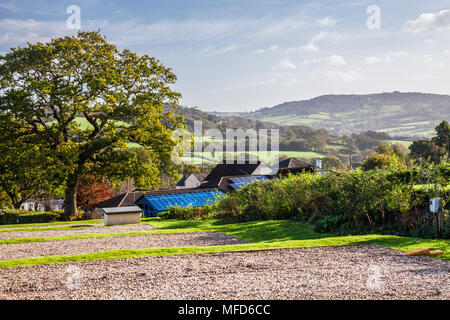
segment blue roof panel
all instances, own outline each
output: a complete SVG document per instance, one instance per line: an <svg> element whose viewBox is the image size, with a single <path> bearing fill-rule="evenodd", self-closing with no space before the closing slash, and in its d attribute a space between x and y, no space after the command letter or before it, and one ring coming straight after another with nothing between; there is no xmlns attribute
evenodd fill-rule
<svg viewBox="0 0 450 320"><path fill-rule="evenodd" d="M152 207L154 212L161 212L166 210L172 207L184 207L191 206L195 207L202 206L206 205L218 200L218 198L223 197L224 193L220 191L207 191L209 192L184 193L180 193L168 195L144 196L143 200Z"/></svg>

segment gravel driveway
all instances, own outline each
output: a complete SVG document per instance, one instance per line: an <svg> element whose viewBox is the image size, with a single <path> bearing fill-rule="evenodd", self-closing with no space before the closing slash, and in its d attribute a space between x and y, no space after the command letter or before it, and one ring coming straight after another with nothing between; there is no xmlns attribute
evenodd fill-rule
<svg viewBox="0 0 450 320"><path fill-rule="evenodd" d="M450 299L450 263L430 257L406 256L399 251L370 245L353 246L289 249L254 252L241 252L151 257L40 266L0 269L0 299Z"/></svg>
<svg viewBox="0 0 450 320"><path fill-rule="evenodd" d="M53 230L33 231L11 232L6 232L0 233L0 239L30 238L39 237L49 237L71 235L85 234L104 233L117 233L137 231L153 230L157 229L157 228L148 224L135 224L133 225L128 225L91 228L78 228L62 230Z"/></svg>
<svg viewBox="0 0 450 320"><path fill-rule="evenodd" d="M122 249L164 248L191 246L206 246L236 244L246 243L245 241L217 232L200 232L198 233L183 233L169 234L149 235L127 236L68 240L11 244L0 244L0 260L8 260L34 257L64 255L71 255Z"/></svg>

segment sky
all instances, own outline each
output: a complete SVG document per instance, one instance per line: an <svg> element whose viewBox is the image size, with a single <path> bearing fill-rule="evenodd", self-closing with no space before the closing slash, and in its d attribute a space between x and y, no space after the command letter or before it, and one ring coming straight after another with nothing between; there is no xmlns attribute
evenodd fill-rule
<svg viewBox="0 0 450 320"><path fill-rule="evenodd" d="M121 49L127 48L140 54L148 54L155 57L178 76L174 89L182 94L181 104L207 111L235 112L250 111L290 101L307 99L326 94L361 94L393 91L450 94L450 0L369 0L318 0L314 1L274 0L114 0L51 1L47 0L0 0L0 54L6 53L13 47L23 47L28 42L45 42L55 37L77 34L71 17L75 11L67 11L72 4L80 8L80 28L84 31L98 30Z"/></svg>

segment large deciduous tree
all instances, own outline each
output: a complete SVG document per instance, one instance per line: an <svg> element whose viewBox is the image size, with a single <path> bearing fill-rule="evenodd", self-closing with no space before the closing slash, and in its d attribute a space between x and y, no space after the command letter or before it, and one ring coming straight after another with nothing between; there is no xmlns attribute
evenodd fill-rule
<svg viewBox="0 0 450 320"><path fill-rule="evenodd" d="M30 44L22 48L15 48L0 58L0 123L18 137L30 137L56 163L64 166L65 206L65 215L78 214L76 197L80 176L97 172L112 180L133 177L145 188L157 183L158 167L162 161L169 161L171 151L176 142L171 139L173 130L181 126L182 119L171 112L163 109L164 104L177 106L180 95L169 87L177 80L171 69L165 67L156 59L147 55L140 56L128 50L120 50L97 32L81 32L74 36L54 39L47 43ZM139 165L137 154L128 149L128 143L136 143L152 152L152 156L145 164Z"/></svg>

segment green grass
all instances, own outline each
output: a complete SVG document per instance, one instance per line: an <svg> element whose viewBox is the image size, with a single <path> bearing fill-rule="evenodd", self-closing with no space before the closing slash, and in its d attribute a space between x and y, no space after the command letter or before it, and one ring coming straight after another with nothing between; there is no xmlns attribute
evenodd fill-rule
<svg viewBox="0 0 450 320"><path fill-rule="evenodd" d="M23 232L27 232L46 231L69 230L80 229L84 229L97 227L98 226L84 225L78 225L76 226L61 227L35 228L15 228L7 230L0 230L0 233ZM99 226L102 227L104 226Z"/></svg>
<svg viewBox="0 0 450 320"><path fill-rule="evenodd" d="M73 225L79 224L100 223L104 222L103 221L102 219L95 219L97 220L92 220L72 221L62 221L64 222L59 221L55 222L39 223L22 224L18 224L0 225L0 229L3 228L19 228L37 226L49 226L60 225L75 224Z"/></svg>
<svg viewBox="0 0 450 320"><path fill-rule="evenodd" d="M409 148L409 146L414 142L412 141L396 140L390 140L386 142L393 145L396 144L400 144L408 148Z"/></svg>
<svg viewBox="0 0 450 320"><path fill-rule="evenodd" d="M20 238L6 239L0 240L0 244L30 243L35 242L41 242L58 241L80 239L102 238L109 237L134 236L143 235L161 234L176 233L186 233L201 232L196 229L185 229L181 230L158 230L136 231L131 232L111 233L82 234L76 235L57 236L51 237L44 237Z"/></svg>
<svg viewBox="0 0 450 320"><path fill-rule="evenodd" d="M363 236L351 236L287 241L264 243L255 243L235 245L226 245L203 247L187 247L165 248L137 249L134 250L126 249L68 256L57 256L30 258L2 261L0 261L0 268L6 268L59 263L70 263L86 261L117 259L156 256L225 252L266 250L310 247L337 246L342 246L354 244L373 244L401 250L407 250L418 247L426 246L432 249L443 249L447 253L439 258L446 260L450 260L450 255L448 251L450 248L450 240L429 240L410 238L406 238L391 236L369 235Z"/></svg>
<svg viewBox="0 0 450 320"><path fill-rule="evenodd" d="M431 249L445 250L445 255L438 257L444 260L450 261L450 240L434 240L383 235L334 236L329 234L321 234L314 232L311 225L305 223L285 220L281 221L259 221L243 223L229 223L219 220L192 220L188 221L170 220L164 220L157 218L147 218L142 221L155 226L160 230L123 233L121 235L157 234L187 232L222 232L249 242L248 244L201 247L156 248L132 250L126 249L68 256L53 256L0 261L0 268L4 268L57 263L71 263L75 262L153 256L223 252L281 249L286 248L316 247L329 246L341 246L353 244L373 244L400 250L405 250L425 246ZM46 241L114 236L120 236L117 234L104 234L68 236L42 238ZM10 239L20 241L24 239Z"/></svg>

